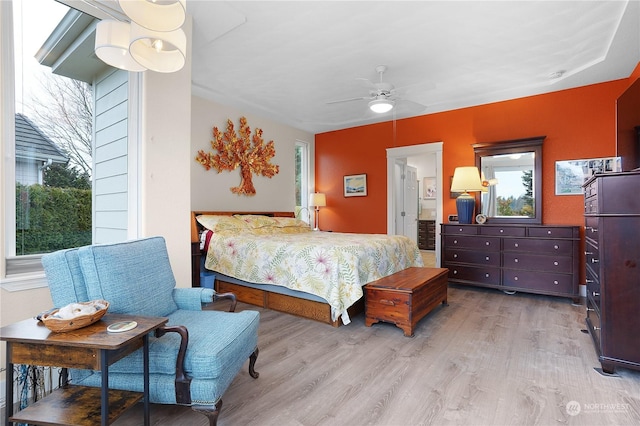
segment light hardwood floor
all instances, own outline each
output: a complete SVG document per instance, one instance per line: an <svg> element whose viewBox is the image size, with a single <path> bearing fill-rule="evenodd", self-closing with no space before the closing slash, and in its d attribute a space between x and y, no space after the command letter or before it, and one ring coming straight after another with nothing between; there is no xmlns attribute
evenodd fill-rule
<svg viewBox="0 0 640 426"><path fill-rule="evenodd" d="M240 304L237 309L258 309L261 313L259 343L260 353L257 364L260 376L256 381L248 375L246 365L225 394L219 425L487 425L640 425L640 372L619 368L617 377L604 377L593 369L599 366L590 337L584 333L584 307L572 305L568 299L521 294L509 295L493 290L449 287L449 306L438 307L418 324L413 338L404 337L401 330L392 325L381 323L365 328L363 315L354 318L350 325L337 328L276 312ZM207 425L206 418L184 407L152 405L152 425ZM118 420L116 426L141 425L141 408L136 407Z"/></svg>

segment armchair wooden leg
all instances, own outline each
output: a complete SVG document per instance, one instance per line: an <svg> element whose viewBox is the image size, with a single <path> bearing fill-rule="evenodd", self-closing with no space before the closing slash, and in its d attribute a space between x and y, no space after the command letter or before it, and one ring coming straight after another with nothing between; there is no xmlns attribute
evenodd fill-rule
<svg viewBox="0 0 640 426"><path fill-rule="evenodd" d="M192 406L192 410L202 414L206 416L209 420L209 426L216 426L218 417L221 409L222 403L221 399L213 406Z"/></svg>
<svg viewBox="0 0 640 426"><path fill-rule="evenodd" d="M259 353L259 349L257 347L254 352L250 355L249 370L249 375L255 379L259 378L259 373L255 371L255 364Z"/></svg>

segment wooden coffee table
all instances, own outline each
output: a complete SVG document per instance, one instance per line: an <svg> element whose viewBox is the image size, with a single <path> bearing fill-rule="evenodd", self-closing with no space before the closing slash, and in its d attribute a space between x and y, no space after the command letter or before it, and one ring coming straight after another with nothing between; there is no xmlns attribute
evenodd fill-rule
<svg viewBox="0 0 640 426"><path fill-rule="evenodd" d="M106 425L112 422L127 409L144 397L144 424L149 426L149 352L148 335L165 324L169 319L160 317L147 317L113 314L107 314L99 321L89 326L72 331L60 333L52 332L35 319L28 319L0 328L0 340L6 341L6 405L5 424L22 423L56 425L94 425L99 415L101 425ZM65 368L62 378L66 377L66 368L98 370L102 372L102 384L101 388L64 384L45 398L14 414L13 403L14 364L60 367ZM140 348L143 347L144 361L144 393L116 390L109 390L108 385L108 366ZM110 333L106 331L107 326L120 321L137 321L137 327L131 330L119 333Z"/></svg>

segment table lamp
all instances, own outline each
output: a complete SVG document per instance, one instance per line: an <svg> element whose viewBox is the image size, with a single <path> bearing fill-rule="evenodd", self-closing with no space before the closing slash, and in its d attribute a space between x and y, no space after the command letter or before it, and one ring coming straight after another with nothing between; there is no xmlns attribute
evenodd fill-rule
<svg viewBox="0 0 640 426"><path fill-rule="evenodd" d="M323 193L310 193L310 201L309 205L312 207L315 207L315 225L314 230L319 232L319 208L326 206L326 195Z"/></svg>
<svg viewBox="0 0 640 426"><path fill-rule="evenodd" d="M451 192L463 192L456 200L456 204L458 216L458 220L460 224L471 224L473 220L475 207L475 197L471 196L468 192L481 192L483 188L478 168L474 166L467 166L463 167L456 167L451 186Z"/></svg>

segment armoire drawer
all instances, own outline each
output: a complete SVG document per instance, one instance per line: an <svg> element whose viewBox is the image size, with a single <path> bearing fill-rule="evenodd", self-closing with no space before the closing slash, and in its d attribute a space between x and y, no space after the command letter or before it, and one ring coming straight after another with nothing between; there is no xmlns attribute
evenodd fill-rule
<svg viewBox="0 0 640 426"><path fill-rule="evenodd" d="M573 294L572 276L568 274L559 274L521 270L503 269L503 284L505 287L518 287L532 290L556 293L569 294Z"/></svg>
<svg viewBox="0 0 640 426"><path fill-rule="evenodd" d="M507 252L503 252L503 268L525 269L533 271L543 271L557 273L572 273L573 261L571 257L563 256L548 256L525 253Z"/></svg>

